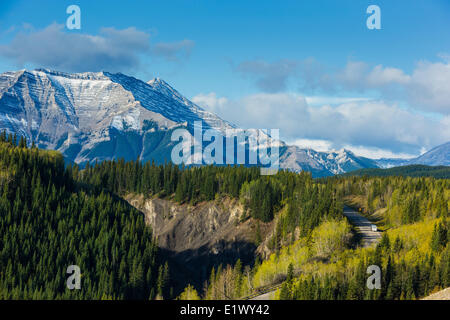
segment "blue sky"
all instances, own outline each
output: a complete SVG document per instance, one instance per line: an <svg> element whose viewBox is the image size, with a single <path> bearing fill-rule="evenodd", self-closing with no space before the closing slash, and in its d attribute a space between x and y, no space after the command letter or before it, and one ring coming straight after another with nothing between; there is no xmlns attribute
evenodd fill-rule
<svg viewBox="0 0 450 320"><path fill-rule="evenodd" d="M46 67L63 71L120 71L146 81L154 77L161 77L182 93L204 107L239 125L249 127L280 127L282 137L290 142L319 149L349 148L360 154L372 156L396 156L415 155L450 139L449 105L445 102L449 94L450 19L450 2L445 0L389 1L340 0L292 1L214 1L210 0L148 1L4 1L0 2L0 71L25 68ZM81 30L69 30L65 27L67 6L75 4L81 8ZM367 7L373 3L381 8L381 30L370 30L366 27ZM353 125L352 116L356 117L358 124ZM379 118L380 113L391 120ZM401 126L393 131L392 126Z"/></svg>

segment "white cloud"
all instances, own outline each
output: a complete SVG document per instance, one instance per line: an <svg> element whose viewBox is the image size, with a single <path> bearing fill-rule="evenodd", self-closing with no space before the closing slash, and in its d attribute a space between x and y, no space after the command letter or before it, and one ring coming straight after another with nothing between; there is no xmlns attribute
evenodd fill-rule
<svg viewBox="0 0 450 320"><path fill-rule="evenodd" d="M295 93L262 93L249 95L235 101L229 100L212 93L198 98L198 103L207 107L212 111L242 127L251 128L279 128L282 138L295 144L319 150L338 149L345 147L352 150L357 154L373 157L412 157L450 140L450 62L447 58L440 62L419 62L410 74L396 67L378 65L371 67L363 61L349 61L344 68L336 72L325 72L323 66L313 60L292 62L297 72L281 72L282 76L275 89L285 88L286 81L298 75L307 80L302 87L307 92L320 91L320 95L303 96ZM263 75L268 79L276 65L260 62L244 64L247 72ZM344 92L351 95L344 97L326 95L338 92Z"/></svg>
<svg viewBox="0 0 450 320"><path fill-rule="evenodd" d="M439 112L446 115L450 114L450 62L440 63L421 62L413 72L411 82L408 88L409 95L411 103L422 108L426 108L430 111Z"/></svg>
<svg viewBox="0 0 450 320"><path fill-rule="evenodd" d="M343 84L345 87L356 88L363 84L363 80L366 75L368 67L367 63L356 61L349 61L344 69L339 73L335 77L339 83Z"/></svg>
<svg viewBox="0 0 450 320"><path fill-rule="evenodd" d="M268 62L261 60L254 60L244 61L238 64L235 68L235 70L245 76L254 78L258 87L265 91L272 92L278 92L286 89L287 85L288 79L297 73L299 62L292 60L285 59L273 62Z"/></svg>
<svg viewBox="0 0 450 320"><path fill-rule="evenodd" d="M149 35L134 28L119 30L112 28L103 28L98 35L94 35L75 33L68 33L64 31L64 25L52 24L41 30L28 29L24 32L18 32L9 44L0 46L0 55L13 60L18 64L22 66L29 63L42 67L72 72L96 71L105 70L118 71L130 68L136 68L139 64L139 54L149 51Z"/></svg>
<svg viewBox="0 0 450 320"><path fill-rule="evenodd" d="M405 156L419 155L423 147L428 150L433 147L450 140L450 117L444 117L440 119L433 118L404 109L395 104L378 101L353 101L340 104L336 106L324 105L317 107L310 106L304 97L296 94L280 93L272 94L262 93L247 96L237 101L225 100L213 94L206 95L210 100L209 105L221 107L210 107L206 104L199 104L212 111L242 127L251 128L279 128L282 139L295 142L318 149L324 149L328 147L327 141L331 143L331 148L339 149L347 146L352 146L362 154L380 155L394 157L396 153Z"/></svg>
<svg viewBox="0 0 450 320"><path fill-rule="evenodd" d="M388 67L384 69L382 65L378 65L367 75L367 83L372 86L378 86L387 85L393 83L404 84L408 84L411 80L410 76L406 75L402 70L395 68L390 68Z"/></svg>
<svg viewBox="0 0 450 320"><path fill-rule="evenodd" d="M297 139L292 141L288 141L286 142L290 145L294 145L304 149L312 149L316 151L329 151L333 149L333 144L331 141L314 139Z"/></svg>
<svg viewBox="0 0 450 320"><path fill-rule="evenodd" d="M356 155L374 159L385 158L400 158L404 159L408 158L412 158L416 156L415 154L403 153L396 153L389 150L374 147L356 146L350 144L340 145L336 145L331 141L327 140L307 139L296 139L298 140L288 141L286 142L290 145L295 145L301 148L306 149L312 149L316 151L324 152L336 150L343 148L351 151L356 154Z"/></svg>
<svg viewBox="0 0 450 320"><path fill-rule="evenodd" d="M397 158L406 159L413 158L417 156L417 154L401 153L396 153L389 150L378 148L361 146L345 145L344 148L348 150L350 150L356 155L365 157L373 159L388 158Z"/></svg>
<svg viewBox="0 0 450 320"><path fill-rule="evenodd" d="M64 25L54 23L42 29L37 30L31 27L25 27L14 35L10 43L0 46L0 55L15 62L19 66L30 64L34 66L60 70L70 72L100 71L104 70L114 72L118 71L127 72L138 69L141 65L142 56L161 56L168 60L173 60L180 57L187 57L194 44L191 40L184 40L179 42L150 44L150 33L139 30L134 27L124 29L106 28L101 28L98 34L94 35L90 34L65 32Z"/></svg>
<svg viewBox="0 0 450 320"><path fill-rule="evenodd" d="M304 97L299 95L284 93L277 93L273 94L263 93L246 96L240 100L234 117L246 127L261 128L274 128L282 130L286 132L295 132L299 126L309 122L310 115L308 111L308 106Z"/></svg>
<svg viewBox="0 0 450 320"><path fill-rule="evenodd" d="M361 97L346 97L324 96L306 96L305 98L308 105L313 106L318 106L330 104L331 105L335 105L352 102L358 102L367 101L371 100L371 98Z"/></svg>
<svg viewBox="0 0 450 320"><path fill-rule="evenodd" d="M295 60L280 60L271 64L262 60L244 61L235 68L243 74L255 78L257 86L267 92L280 92L286 90L288 83L295 82L301 90L312 96L318 92L322 95L327 94L334 94L338 92L355 93L379 97L393 101L399 101L407 103L413 108L428 112L435 112L445 115L450 113L450 61L447 54L442 53L438 55L442 62L431 62L425 61L419 62L409 74L397 67L378 65L372 67L364 61L348 61L344 67L336 71L319 63L315 59Z"/></svg>
<svg viewBox="0 0 450 320"><path fill-rule="evenodd" d="M195 44L193 40L184 39L184 40L176 42L169 43L163 42L155 44L154 48L152 49L155 54L164 57L168 60L172 60L173 61L178 60L184 57L189 57L192 49Z"/></svg>
<svg viewBox="0 0 450 320"><path fill-rule="evenodd" d="M195 96L190 100L193 101L193 102L201 106L202 106L212 112L219 114L224 112L223 108L226 107L227 102L228 104L228 99L224 97L217 97L216 93L212 92L207 94L202 94L202 93Z"/></svg>
<svg viewBox="0 0 450 320"><path fill-rule="evenodd" d="M411 74L407 74L402 70L397 68L378 65L371 69L363 62L348 62L345 68L336 74L331 74L327 77L331 81L320 89L326 90L333 92L343 89L350 91L364 92L373 91L378 92L382 97L394 100L408 102L411 107L422 110L432 112L437 112L444 115L450 114L450 62L442 53L440 56L445 62L432 62L424 61L417 64Z"/></svg>

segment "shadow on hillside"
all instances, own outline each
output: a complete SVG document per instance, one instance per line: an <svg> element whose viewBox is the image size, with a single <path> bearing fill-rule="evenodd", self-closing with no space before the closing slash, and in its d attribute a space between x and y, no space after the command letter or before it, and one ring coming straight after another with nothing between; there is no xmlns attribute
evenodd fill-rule
<svg viewBox="0 0 450 320"><path fill-rule="evenodd" d="M178 296L184 289L189 284L193 285L199 293L203 292L205 281L209 279L211 271L214 266L216 271L221 264L224 268L227 264L234 265L239 258L244 266L248 265L253 266L255 257L256 246L252 243L243 241L229 242L225 241L221 241L212 247L208 246L203 246L197 249L193 250L192 249L179 252L172 251L167 249L159 248L163 259L166 259L169 263L171 282L174 297Z"/></svg>

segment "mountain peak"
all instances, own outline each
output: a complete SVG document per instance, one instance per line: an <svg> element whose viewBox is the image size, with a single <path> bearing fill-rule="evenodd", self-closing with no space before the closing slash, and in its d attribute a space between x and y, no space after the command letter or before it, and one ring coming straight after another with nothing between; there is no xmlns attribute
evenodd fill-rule
<svg viewBox="0 0 450 320"><path fill-rule="evenodd" d="M157 77L153 78L154 79L148 81L148 84L154 85L155 84L160 84L169 86L168 83L159 77Z"/></svg>
<svg viewBox="0 0 450 320"><path fill-rule="evenodd" d="M328 154L338 156L338 157L341 156L355 156L355 154L350 150L343 148L339 149L332 149L329 151L327 151Z"/></svg>
<svg viewBox="0 0 450 320"><path fill-rule="evenodd" d="M36 75L40 74L44 74L48 76L54 76L66 78L71 79L94 80L105 80L109 77L107 77L107 73L103 71L97 72L90 72L74 73L70 73L44 68L38 68L31 71L24 70L24 72L29 72Z"/></svg>
<svg viewBox="0 0 450 320"><path fill-rule="evenodd" d="M450 164L450 141L433 148L427 152L414 159L407 161L412 164L438 165L442 165L449 166Z"/></svg>
<svg viewBox="0 0 450 320"><path fill-rule="evenodd" d="M173 127L180 126L191 128L196 121L202 121L204 128L213 128L222 132L233 126L212 113L205 111L180 94L162 79L157 78L147 83L136 78L121 73L97 72L69 73L42 68L34 70L25 70L0 73L0 128L10 133L14 132L36 142L39 147L59 150L71 161L82 163L88 161L118 158L135 159L139 156L143 159L153 159L163 162L170 159L170 131Z"/></svg>
<svg viewBox="0 0 450 320"><path fill-rule="evenodd" d="M380 167L384 168L388 168L396 166L412 165L419 164L431 166L450 166L450 141L445 143L437 146L424 153L417 157L413 158L381 158L376 160Z"/></svg>
<svg viewBox="0 0 450 320"><path fill-rule="evenodd" d="M194 105L164 80L158 77L154 78L146 83L151 86L154 90L162 94L178 101L186 106L193 107ZM195 105L195 109L199 109L199 107Z"/></svg>
<svg viewBox="0 0 450 320"><path fill-rule="evenodd" d="M172 151L171 130L179 126L192 130L196 121L201 121L205 130L211 128L226 134L226 130L237 127L191 102L160 77L146 82L121 73L98 72L68 73L45 69L0 73L0 128L11 132L15 132L32 140L41 148L55 149L61 151L67 159L82 164L88 161L123 158L129 160L139 158L143 160L154 160L162 163L169 159ZM280 163L282 168L298 171L309 170L316 176L324 176L377 165L366 159L357 157L347 150L343 149L333 153L319 152L287 146L280 140Z"/></svg>
<svg viewBox="0 0 450 320"><path fill-rule="evenodd" d="M182 96L176 90L165 81L162 79L158 77L155 78L147 82L151 87L158 91L162 92L166 94L169 93L174 94L174 93L179 96Z"/></svg>

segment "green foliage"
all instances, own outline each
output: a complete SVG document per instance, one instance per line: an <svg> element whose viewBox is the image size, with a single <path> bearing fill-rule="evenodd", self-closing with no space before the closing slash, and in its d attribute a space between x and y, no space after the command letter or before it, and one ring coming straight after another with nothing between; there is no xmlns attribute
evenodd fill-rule
<svg viewBox="0 0 450 320"><path fill-rule="evenodd" d="M282 243L292 243L295 239L294 234L297 227L300 229L300 236L306 236L324 220L338 218L342 216L343 205L342 201L338 199L338 195L336 190L331 183L323 184L318 184L305 175L303 178L297 179L297 183L293 186L292 195L285 202L287 203L286 210L279 218L274 238L271 245L275 248L279 248Z"/></svg>
<svg viewBox="0 0 450 320"><path fill-rule="evenodd" d="M201 300L199 295L198 294L198 293L193 286L189 284L184 290L178 298L178 300Z"/></svg>
<svg viewBox="0 0 450 320"><path fill-rule="evenodd" d="M440 222L437 224L435 224L432 236L431 243L431 248L435 251L439 251L446 246L446 245L448 241L448 233L449 233L447 224L445 222Z"/></svg>
<svg viewBox="0 0 450 320"><path fill-rule="evenodd" d="M259 168L235 167L227 166L179 167L170 163L159 166L152 162L142 163L138 160L127 162L119 160L117 161L106 161L92 165L88 163L84 170L80 170L76 165L69 168L73 177L80 182L93 187L96 192L107 190L121 196L130 193L138 193L148 196L157 195L161 197L171 197L179 203L189 203L194 205L202 201L210 201L216 199L217 195L239 198L249 212L251 216L264 222L271 221L285 199L291 198L295 189L307 184L312 184L311 176L305 173L299 174L285 171L281 171L275 175L270 177L260 175Z"/></svg>
<svg viewBox="0 0 450 320"><path fill-rule="evenodd" d="M239 259L234 266L228 265L224 268L221 264L218 268L217 271L213 268L210 274L210 279L206 286L205 299L210 300L238 299L248 292L248 282L244 281L245 271L242 270L242 265Z"/></svg>
<svg viewBox="0 0 450 320"><path fill-rule="evenodd" d="M336 253L345 249L349 243L350 235L350 226L346 220L343 219L339 221L333 220L324 222L316 228L314 230L312 234L312 239L316 255L320 257L328 257Z"/></svg>
<svg viewBox="0 0 450 320"><path fill-rule="evenodd" d="M450 278L450 246L448 242L448 205L450 192L448 180L429 178L377 177L350 177L313 180L297 178L299 183L292 188L289 196L285 196L281 203L284 207L279 213L272 243L272 248L275 252L245 275L243 282L249 282L247 294L251 293L253 288L283 283L276 296L281 299L413 299L425 296L435 291L449 286ZM379 219L379 223L386 230L376 248L350 248L348 240L349 227L342 215L342 199L350 198L366 213L373 214ZM382 268L382 290L369 290L366 286L366 268L374 263ZM242 190L241 198L246 198L249 186L245 186ZM293 268L301 275L296 278L292 276ZM294 239L287 235L298 234Z"/></svg>
<svg viewBox="0 0 450 320"><path fill-rule="evenodd" d="M266 235L261 234L260 224L276 219L269 247L274 253L261 263L257 257L253 269L237 261L235 265L220 266L212 270L203 295L207 299L223 299L240 298L258 287L284 282L278 296L284 299L413 299L450 285L450 254L448 221L450 190L448 179L416 178L396 176L352 177L313 180L310 174L281 171L272 176L261 176L258 168L205 166L201 167L179 167L169 163L164 165L120 160L89 164L82 170L76 165L66 167L59 152L38 150L33 144L29 150L27 140L2 132L0 140L0 299L150 299L171 297L169 265L161 260L151 230L145 225L143 216L119 197L131 193L170 198L180 203L195 204L202 201L218 200L222 197L239 198L246 210L242 220L252 217L258 220L255 239L264 245ZM366 213L376 215L380 220L379 225L388 228L376 248L349 248L349 225L342 215L343 200L351 198ZM381 290L370 291L365 287L366 267L371 264L381 265L383 278ZM65 285L67 265L80 265L82 273L82 290L67 290ZM198 299L198 292L190 284L181 295L180 299Z"/></svg>
<svg viewBox="0 0 450 320"><path fill-rule="evenodd" d="M159 261L158 250L150 229L145 225L143 216L125 202L105 192L97 192L90 190L81 191L71 176L75 171L65 169L63 158L60 153L39 150L35 148L27 149L25 140L21 139L17 147L14 142L14 138L5 138L4 134L0 138L0 169L8 173L7 177L0 182L0 299L144 299L153 298ZM82 274L81 283L82 290L70 290L66 288L67 267L74 264L79 266ZM168 284L164 282L158 284L158 288L165 288Z"/></svg>
<svg viewBox="0 0 450 320"><path fill-rule="evenodd" d="M350 172L340 175L344 177L357 176L376 176L380 177L385 176L392 176L415 177L433 177L439 179L450 179L450 167L446 166L438 166L416 165L409 165L405 166L402 166L384 169L378 168L373 168L361 169Z"/></svg>
<svg viewBox="0 0 450 320"><path fill-rule="evenodd" d="M334 178L327 180L327 183L334 182L339 192L344 196L352 198L353 204L363 208L364 213L373 214L382 209L386 211L382 213L383 223L386 227L396 227L404 224L408 224L417 222L427 218L445 217L449 214L450 191L450 180L446 179L398 177L394 176L392 177L364 177Z"/></svg>
<svg viewBox="0 0 450 320"><path fill-rule="evenodd" d="M264 222L268 222L272 220L274 216L274 211L278 208L281 198L282 190L281 188L275 179L270 179L267 177L263 177L259 179L251 181L249 184L245 185L243 194L249 194L248 198L243 198L242 200L246 208L250 209L251 216Z"/></svg>

